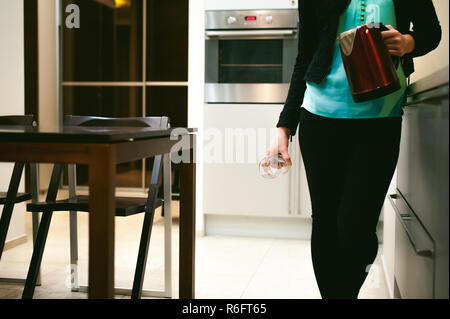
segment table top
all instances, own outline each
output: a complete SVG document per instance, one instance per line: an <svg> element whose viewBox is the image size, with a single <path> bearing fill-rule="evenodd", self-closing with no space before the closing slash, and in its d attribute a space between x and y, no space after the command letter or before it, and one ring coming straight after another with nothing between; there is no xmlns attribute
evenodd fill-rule
<svg viewBox="0 0 450 319"><path fill-rule="evenodd" d="M161 138L165 137L169 137L173 134L177 136L185 135L198 131L192 128L172 128L162 130L158 128L142 127L94 127L64 126L49 128L18 126L0 126L0 142L29 142L52 143L69 143L92 144L108 144L124 142L136 140Z"/></svg>

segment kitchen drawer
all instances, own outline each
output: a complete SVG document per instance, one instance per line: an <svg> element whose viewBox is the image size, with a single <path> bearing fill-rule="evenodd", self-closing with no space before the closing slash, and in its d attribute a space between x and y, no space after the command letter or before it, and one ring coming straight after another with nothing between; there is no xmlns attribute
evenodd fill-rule
<svg viewBox="0 0 450 319"><path fill-rule="evenodd" d="M448 130L448 86L421 93L409 98L410 104L404 108L402 135L398 168L398 188L409 205L429 232L434 235L440 231L443 221L448 220L448 172L449 149ZM447 91L447 97L443 96Z"/></svg>
<svg viewBox="0 0 450 319"><path fill-rule="evenodd" d="M434 253L435 249L433 240L432 239L417 217L407 204L402 195L399 192L395 195L391 195L390 199L396 213L395 238L395 280L402 299L429 299L434 298L434 287L435 275L434 270L435 258Z"/></svg>

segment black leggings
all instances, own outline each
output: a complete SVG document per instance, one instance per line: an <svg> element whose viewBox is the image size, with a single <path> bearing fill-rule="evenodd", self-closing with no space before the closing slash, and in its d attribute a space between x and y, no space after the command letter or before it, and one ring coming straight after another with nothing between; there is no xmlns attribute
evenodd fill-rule
<svg viewBox="0 0 450 319"><path fill-rule="evenodd" d="M370 267L377 255L378 247L376 229L382 207L398 160L402 118L354 119L332 119L315 115L302 108L301 113L299 137L301 150L306 170L312 205L312 218L313 222L311 244L312 258L316 279L323 299L356 299Z"/></svg>

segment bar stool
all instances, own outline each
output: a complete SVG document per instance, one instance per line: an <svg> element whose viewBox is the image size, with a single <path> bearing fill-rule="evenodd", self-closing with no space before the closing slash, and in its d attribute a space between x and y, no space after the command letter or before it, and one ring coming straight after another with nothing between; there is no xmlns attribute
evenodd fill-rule
<svg viewBox="0 0 450 319"><path fill-rule="evenodd" d="M34 163L30 164L31 193L19 193L18 190L25 163L15 163L7 192L0 192L0 205L3 205L3 209L0 221L0 261L5 247L6 238L13 213L14 207L17 204L31 200L36 203L38 200L37 164ZM15 126L29 127L38 126L33 115L23 115L19 116L0 116L0 126L12 127ZM37 213L33 213L32 217L33 233L33 241L35 241L39 221L39 217ZM0 283L19 284L23 284L26 279L8 278L0 278ZM40 277L38 274L38 284L40 284Z"/></svg>
<svg viewBox="0 0 450 319"><path fill-rule="evenodd" d="M69 198L65 200L56 200L57 193L64 166L63 164L55 164L52 175L46 201L42 203L28 204L27 210L33 212L42 212L42 217L25 286L22 297L27 300L33 297L37 275L40 267L53 211L69 211L71 228L71 262L76 265L78 257L76 227L76 212L89 212L89 197L76 195L75 184L75 165L69 165ZM150 185L147 198L116 197L116 210L115 215L119 217L125 217L141 213L145 213L136 268L131 294L132 300L142 297L142 289L154 216L155 209L164 205L164 200L158 197L158 192L161 181L160 174L163 162L163 155L155 156ZM64 120L64 126L124 127L150 127L162 129L166 129L170 126L168 117L119 118L107 118L72 116L66 116ZM170 176L170 156L164 155L164 176ZM164 178L164 198L170 198L170 178ZM116 289L115 293L124 293L124 289ZM171 219L171 214L165 220Z"/></svg>

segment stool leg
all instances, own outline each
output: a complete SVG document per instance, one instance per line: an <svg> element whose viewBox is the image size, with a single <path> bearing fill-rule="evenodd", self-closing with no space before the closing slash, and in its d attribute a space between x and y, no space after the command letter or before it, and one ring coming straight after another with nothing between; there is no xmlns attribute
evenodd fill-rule
<svg viewBox="0 0 450 319"><path fill-rule="evenodd" d="M18 189L24 166L24 163L16 163L14 166L13 172L7 194L6 201L4 205L3 210L0 221L0 261L2 256L9 227L17 195Z"/></svg>
<svg viewBox="0 0 450 319"><path fill-rule="evenodd" d="M24 290L22 295L22 299L32 299L34 292L38 275L39 273L44 250L47 237L52 216L53 212L44 212L41 219L37 236L33 251L33 253L26 280Z"/></svg>
<svg viewBox="0 0 450 319"><path fill-rule="evenodd" d="M151 184L150 185L146 204L144 221L142 231L138 257L133 285L132 294L131 298L136 299L141 298L143 284L150 240L156 204L156 201L159 189L159 175L161 168L162 156L156 156L154 160L154 166L152 172Z"/></svg>
<svg viewBox="0 0 450 319"><path fill-rule="evenodd" d="M22 297L24 299L31 299L33 296L40 269L43 254L53 212L50 211L43 212L35 242L32 256ZM56 200L58 190L63 169L63 164L55 164L53 169L46 199L46 202L51 202Z"/></svg>
<svg viewBox="0 0 450 319"><path fill-rule="evenodd" d="M154 218L154 210L145 214L143 226L140 243L138 256L134 279L133 283L132 294L131 299L140 299L141 297L147 259L152 227Z"/></svg>
<svg viewBox="0 0 450 319"><path fill-rule="evenodd" d="M32 198L32 203L37 203L39 200L38 169L38 164L34 163L30 164L30 179ZM38 212L32 212L32 226L33 242L33 246L35 243L39 225L39 217L40 217ZM37 287L41 285L41 277L40 272L39 272L36 283Z"/></svg>

